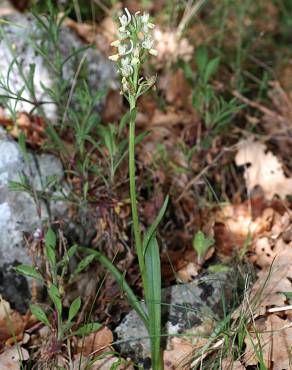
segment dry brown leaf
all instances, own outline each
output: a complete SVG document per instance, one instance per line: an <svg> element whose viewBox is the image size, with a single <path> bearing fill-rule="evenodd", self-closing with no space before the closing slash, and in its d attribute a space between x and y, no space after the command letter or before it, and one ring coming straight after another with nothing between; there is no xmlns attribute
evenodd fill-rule
<svg viewBox="0 0 292 370"><path fill-rule="evenodd" d="M251 289L249 298L249 302L244 302L245 310L247 312L253 309L253 317L256 318L267 313L268 309L272 307L281 309L287 305L287 299L284 293L291 292L292 290L292 267L291 263L292 257L292 243L286 244L280 237L275 243L274 247L271 250L273 254L272 259L272 264L270 267L269 264L268 258L262 258L264 268L258 274L258 279ZM263 244L268 242L267 239L260 239L265 249L270 247ZM257 253L264 253L262 250Z"/></svg>
<svg viewBox="0 0 292 370"><path fill-rule="evenodd" d="M186 370L190 369L190 360L194 350L194 346L190 342L183 338L175 337L171 339L171 349L164 351L163 355L164 367L165 370Z"/></svg>
<svg viewBox="0 0 292 370"><path fill-rule="evenodd" d="M271 229L275 213L274 209L269 206L263 210L263 203L258 204L257 198L249 200L251 201L236 205L229 205L218 210L215 215L214 235L216 242L216 251L223 256L230 256L235 248L239 249L244 246L249 237L255 238L257 236L262 234ZM253 217L253 215L257 215L260 213L258 217Z"/></svg>
<svg viewBox="0 0 292 370"><path fill-rule="evenodd" d="M68 17L67 17L63 23L74 31L83 39L90 44L93 44L96 40L96 35L97 31L96 29L96 25L91 23L79 23Z"/></svg>
<svg viewBox="0 0 292 370"><path fill-rule="evenodd" d="M0 17L5 16L16 13L17 11L8 0L1 0L0 9Z"/></svg>
<svg viewBox="0 0 292 370"><path fill-rule="evenodd" d="M235 158L235 161L238 166L249 165L245 170L244 176L249 193L257 186L261 187L267 199L272 199L274 195L277 195L284 199L292 193L292 178L287 178L284 173L282 165L274 154L267 150L267 147L263 144L259 142L248 140L241 142Z"/></svg>
<svg viewBox="0 0 292 370"><path fill-rule="evenodd" d="M99 51L107 55L111 55L111 48L110 44L115 39L118 32L117 24L114 20L112 16L108 16L103 19L99 24L93 23L80 23L75 21L70 18L65 18L65 24L75 32L81 38L85 41L90 44L95 44Z"/></svg>
<svg viewBox="0 0 292 370"><path fill-rule="evenodd" d="M292 253L292 248L290 247L291 251L280 256L276 256L274 263L268 271L266 270L258 272L259 277L257 281L252 288L251 293L251 299L258 302L256 309L256 316L266 313L267 308L274 306L275 307L281 307L285 306L286 298L283 293L292 291L292 285L290 280L292 277L292 267L291 263ZM285 262L281 264L281 260L285 260Z"/></svg>
<svg viewBox="0 0 292 370"><path fill-rule="evenodd" d="M27 318L21 315L16 311L11 309L9 302L6 301L0 297L0 343L7 340L15 335L17 337L23 335L24 330L27 323Z"/></svg>
<svg viewBox="0 0 292 370"><path fill-rule="evenodd" d="M173 107L176 107L175 112L179 109L187 110L185 109L192 110L192 114L196 114L193 109L191 89L189 85L186 80L184 73L182 69L174 70L170 68L164 71L159 78L157 82L157 86L160 91L164 93L166 102Z"/></svg>
<svg viewBox="0 0 292 370"><path fill-rule="evenodd" d="M292 333L292 325L290 321L282 319L276 315L269 315L263 323L263 319L257 320L255 324L257 333L251 333L245 338L246 348L244 359L246 366L250 366L257 365L259 361L255 352L255 347L262 352L263 362L268 369L278 370L291 369L291 355ZM260 346L259 346L257 337L260 339Z"/></svg>
<svg viewBox="0 0 292 370"><path fill-rule="evenodd" d="M193 55L193 47L186 38L179 38L177 32L171 30L163 31L158 27L156 27L153 33L154 38L155 42L155 47L158 52L157 60L158 64L162 65L175 63L179 59L186 61L190 61Z"/></svg>
<svg viewBox="0 0 292 370"><path fill-rule="evenodd" d="M193 262L189 262L186 266L183 267L176 272L176 277L179 281L183 283L187 283L193 280L195 276L197 276L200 269L200 266Z"/></svg>
<svg viewBox="0 0 292 370"><path fill-rule="evenodd" d="M85 356L87 356L91 354L97 355L104 352L109 350L110 346L113 341L113 335L110 329L106 327L103 327L103 328L96 332L90 334L79 340L77 345L78 349L78 352L82 352Z"/></svg>
<svg viewBox="0 0 292 370"><path fill-rule="evenodd" d="M228 357L228 358L223 359L222 363L222 367L221 370L244 370L246 369L240 361L232 359L233 358Z"/></svg>
<svg viewBox="0 0 292 370"><path fill-rule="evenodd" d="M21 360L26 361L29 359L29 354L27 350L19 346L15 346L11 348L6 348L3 353L0 354L0 360L1 370L18 370L22 367L20 367L20 362Z"/></svg>

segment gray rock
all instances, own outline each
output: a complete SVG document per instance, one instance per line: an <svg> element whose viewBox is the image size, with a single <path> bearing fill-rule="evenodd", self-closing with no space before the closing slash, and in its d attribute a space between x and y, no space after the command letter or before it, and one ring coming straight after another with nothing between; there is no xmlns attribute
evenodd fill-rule
<svg viewBox="0 0 292 370"><path fill-rule="evenodd" d="M15 95L19 95L23 100L7 99L4 105L12 110L30 113L35 110L36 105L29 102L47 102L38 106L37 111L56 124L63 113L58 110L58 106L53 102L46 89L52 89L58 79L67 84L66 95L61 97L68 101L70 94L70 90L80 64L82 62L82 79L87 81L90 91L94 94L99 90L105 90L117 87L117 75L114 70L113 64L103 56L98 50L90 48L74 54L75 51L80 50L85 46L73 31L66 26L62 26L57 47L48 40L48 32L39 26L33 15L16 13L5 17L5 23L1 23L0 36L0 95L7 96L7 76L9 76L8 82L9 88ZM55 60L59 48L62 61L68 60L63 67L62 76L57 76L51 65ZM34 79L33 83L35 94L35 100L31 91L24 82L24 78L28 80L32 65L34 65ZM49 58L44 58L39 51L41 46L48 48ZM77 108L76 101L73 94L72 105ZM102 104L98 103L95 109L100 110ZM47 24L47 20L43 16L42 21ZM67 58L73 53L74 58Z"/></svg>
<svg viewBox="0 0 292 370"><path fill-rule="evenodd" d="M223 316L222 303L222 297L224 296L227 307L230 302L233 288L232 281L227 273L216 273L199 276L191 283L171 286L162 290L162 318L163 328L162 330L163 338L166 338L165 348L169 347L169 339L166 335L182 334L199 327L213 320L217 321ZM150 344L147 331L142 322L134 310L132 310L115 330L120 349L123 354L139 361L145 361L150 355Z"/></svg>
<svg viewBox="0 0 292 370"><path fill-rule="evenodd" d="M62 165L59 159L49 154L36 155L31 153L29 155L29 163L26 162L17 143L9 138L2 129L0 132L0 294L7 298L13 304L13 294L8 293L15 290L15 286L21 286L25 283L16 278L12 279L13 273L9 268L18 263L31 263L31 259L25 246L23 236L25 232L31 238L36 230L40 229L45 221L49 219L63 218L67 210L66 203L60 201L54 202L45 199L35 202L33 196L23 191L11 191L9 185L11 181L17 182L21 182L21 176L26 176L33 189L44 194L50 193L51 197L56 194L55 189L46 181L53 177L62 182L64 175ZM20 297L23 293L22 299L24 303L27 301L27 289L22 289L19 291ZM19 300L20 298L15 295L14 299ZM9 288L9 280L12 286Z"/></svg>

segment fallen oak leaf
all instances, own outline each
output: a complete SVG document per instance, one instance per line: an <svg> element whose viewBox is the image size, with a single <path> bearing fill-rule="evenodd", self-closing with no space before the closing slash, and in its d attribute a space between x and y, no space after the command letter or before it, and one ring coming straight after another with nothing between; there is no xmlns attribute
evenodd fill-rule
<svg viewBox="0 0 292 370"><path fill-rule="evenodd" d="M82 352L85 356L90 356L88 355L95 353L93 354L97 355L106 351L110 350L111 343L113 342L113 335L110 329L106 327L103 327L103 328L86 336L78 341L77 348L78 352Z"/></svg>
<svg viewBox="0 0 292 370"><path fill-rule="evenodd" d="M267 150L267 146L259 142L248 140L246 140L239 143L239 148L235 158L236 166L249 165L245 170L244 177L248 191L251 192L256 186L260 186L264 192L267 199L272 199L274 195L278 195L280 198L284 199L292 193L292 178L287 178L284 173L282 165L274 154Z"/></svg>
<svg viewBox="0 0 292 370"><path fill-rule="evenodd" d="M0 358L1 370L19 370L21 367L20 361L27 361L29 358L29 354L27 350L19 346L15 346L11 348L6 348L3 353L0 354Z"/></svg>
<svg viewBox="0 0 292 370"><path fill-rule="evenodd" d="M22 338L28 319L29 317L23 316L16 311L11 308L9 302L5 301L0 295L0 342L6 341L12 337Z"/></svg>
<svg viewBox="0 0 292 370"><path fill-rule="evenodd" d="M256 366L260 360L256 352L260 352L263 361L266 368L276 370L291 369L290 356L292 338L292 324L287 320L282 319L276 315L270 315L264 319L262 318L255 321L255 328L256 332L250 333L247 336L245 340L246 346L244 357L245 366Z"/></svg>
<svg viewBox="0 0 292 370"><path fill-rule="evenodd" d="M230 357L223 359L222 364L222 370L244 370L246 369L244 365L241 362Z"/></svg>

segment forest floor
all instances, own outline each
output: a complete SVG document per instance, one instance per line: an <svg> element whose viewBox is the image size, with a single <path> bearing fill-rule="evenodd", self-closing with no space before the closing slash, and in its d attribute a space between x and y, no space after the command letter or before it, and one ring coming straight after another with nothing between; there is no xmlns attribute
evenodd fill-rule
<svg viewBox="0 0 292 370"><path fill-rule="evenodd" d="M229 0L167 1L80 1L76 1L62 22L86 44L93 44L107 57L114 53L111 44L117 32L116 15L126 6L131 12L148 11L155 25L154 38L158 55L150 59L145 68L145 75L157 75L155 88L139 99L137 119L136 176L139 210L143 230L153 223L168 194L170 199L158 232L160 248L162 287L188 283L205 274L232 271L236 276L236 296L223 319L212 326L213 330L195 340L177 335L165 355L164 369L292 369L292 145L292 65L291 30L292 8L290 0L233 1ZM127 159L127 103L118 90L112 90L107 94L97 130L89 133L98 144L95 151L90 140L84 144L91 157L82 156L82 150L76 151L78 143L77 128L60 124L56 131L63 149L56 146L48 133L45 119L22 112L12 119L1 113L0 124L18 141L24 140L29 150L52 153L61 159L73 196L68 200L70 219L74 222L83 215L94 232L86 246L103 252L123 272L136 295L141 296L142 289L131 229L131 210L128 185L129 180ZM112 276L91 258L84 259L81 252L77 257L84 263L71 279L69 273L62 275L62 302L65 312L69 311L69 302L79 294L83 302L72 335L51 343L47 336L56 337L56 317L47 310L50 326L38 312L21 314L2 299L0 306L0 369L62 368L69 369L132 369L137 365L131 356L123 360L115 343L114 329L131 308ZM66 234L66 228L59 220L53 224L54 234L60 244L58 258L62 257L67 247L82 240ZM86 332L80 340L76 333L82 322L87 319L101 324L96 331ZM49 13L49 8L41 1L35 1L38 14ZM8 2L0 8L0 15L4 16L15 10ZM32 283L33 304L41 302L36 293L37 285ZM27 3L14 1L22 11L31 11ZM45 279L51 280L53 275L44 270ZM58 17L62 12L62 5L58 4ZM71 153L70 161L66 155L66 151ZM81 295L86 286L86 297ZM48 261L43 262L48 270Z"/></svg>

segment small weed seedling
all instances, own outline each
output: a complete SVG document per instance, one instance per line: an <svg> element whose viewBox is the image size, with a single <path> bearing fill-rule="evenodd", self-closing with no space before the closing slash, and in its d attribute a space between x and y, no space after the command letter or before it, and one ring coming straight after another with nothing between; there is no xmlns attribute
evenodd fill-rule
<svg viewBox="0 0 292 370"><path fill-rule="evenodd" d="M193 247L196 252L197 252L198 259L198 263L201 264L202 263L205 256L210 247L215 243L214 239L206 237L204 233L202 231L198 231L195 235L193 239Z"/></svg>
<svg viewBox="0 0 292 370"><path fill-rule="evenodd" d="M83 336L100 329L102 325L98 323L88 323L75 330L71 330L74 324L74 320L79 312L81 305L81 298L78 297L71 303L68 314L64 319L64 313L63 298L64 294L63 281L68 269L70 259L75 255L78 247L75 245L68 249L62 258L58 262L56 249L57 243L56 236L52 229L49 229L45 236L44 251L45 259L48 264L48 277L41 274L36 268L29 265L18 265L15 269L18 273L36 280L39 284L44 285L46 289L51 302L52 302L53 308L50 315L38 305L30 304L30 309L32 313L36 318L50 329L51 337L50 336L51 346L47 347L55 349L49 354L49 359L54 362L58 353L61 349L62 343L73 335L78 336ZM71 278L79 273L89 265L94 257L90 255L79 262Z"/></svg>
<svg viewBox="0 0 292 370"><path fill-rule="evenodd" d="M233 115L237 113L244 105L239 105L235 97L227 100L223 97L218 95L211 83L211 78L215 75L218 70L221 58L217 57L210 59L206 45L202 45L197 48L195 55L195 59L197 68L197 72L195 77L189 64L182 62L181 65L187 80L193 88L193 106L200 115L203 123L208 133L203 140L202 143L203 148L208 149L212 143L212 139L224 131L231 121Z"/></svg>

